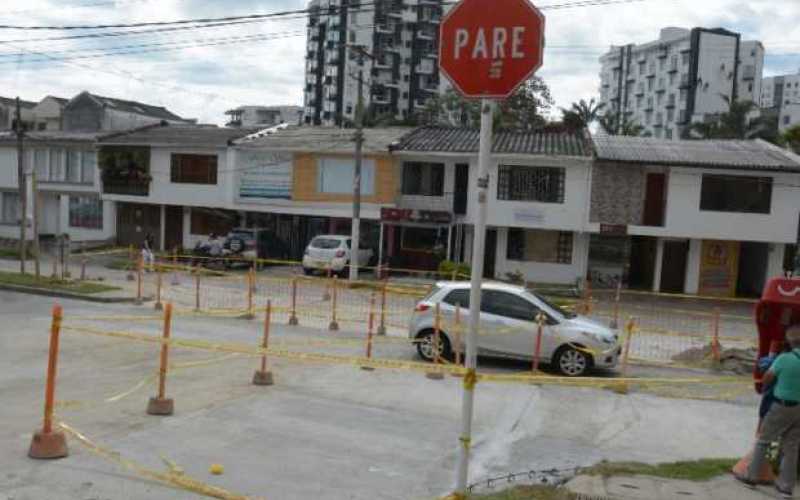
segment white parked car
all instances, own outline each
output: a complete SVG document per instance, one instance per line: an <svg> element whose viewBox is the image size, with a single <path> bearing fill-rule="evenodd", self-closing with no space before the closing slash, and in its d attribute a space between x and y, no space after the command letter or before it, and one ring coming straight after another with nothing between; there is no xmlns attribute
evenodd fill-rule
<svg viewBox="0 0 800 500"><path fill-rule="evenodd" d="M585 374L591 367L612 368L617 364L621 349L617 334L602 324L562 309L534 292L518 286L490 282L483 284L477 354L482 355L533 360L538 327L536 317L541 312L546 315L539 360L552 365L564 376L579 376ZM460 305L461 343L460 351L464 353L469 320L470 282L442 282L436 284L430 294L417 303L410 324L409 337L417 341L417 351L421 358L430 361L435 357L437 348L441 357L451 357L456 339L451 329L454 324L456 306ZM438 302L440 309L440 343L434 348L435 307Z"/></svg>
<svg viewBox="0 0 800 500"><path fill-rule="evenodd" d="M351 240L350 236L332 235L322 235L314 238L307 247L303 259L303 267L305 274L309 275L317 271L325 272L329 269L334 273L341 274L347 270L351 262ZM373 256L373 249L361 247L356 253L356 266L368 266Z"/></svg>

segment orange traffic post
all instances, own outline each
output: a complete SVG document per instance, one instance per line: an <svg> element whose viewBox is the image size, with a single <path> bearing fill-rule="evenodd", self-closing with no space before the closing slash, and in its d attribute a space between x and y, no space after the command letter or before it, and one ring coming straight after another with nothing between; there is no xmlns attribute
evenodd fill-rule
<svg viewBox="0 0 800 500"><path fill-rule="evenodd" d="M136 266L136 257L134 251L134 246L129 244L129 255L128 257L130 265L126 279L129 281L134 281L136 278L134 274L134 266Z"/></svg>
<svg viewBox="0 0 800 500"><path fill-rule="evenodd" d="M332 283L332 270L329 266L326 271L327 277L325 285L325 290L323 294L322 300L327 301L331 300L331 293L330 291Z"/></svg>
<svg viewBox="0 0 800 500"><path fill-rule="evenodd" d="M538 374L541 355L541 348L543 332L545 321L545 315L541 312L536 316L537 326L537 331L534 345L534 349L532 367L532 371L534 375Z"/></svg>
<svg viewBox="0 0 800 500"><path fill-rule="evenodd" d="M625 329L625 337L622 356L621 367L622 378L627 378L629 360L630 346L632 337L635 330L636 322L635 318L631 317L626 324ZM623 394L628 394L628 386L627 382L623 382L614 390L617 392Z"/></svg>
<svg viewBox="0 0 800 500"><path fill-rule="evenodd" d="M617 329L619 325L620 302L621 296L621 280L617 280L617 284L613 308L613 318L610 326L613 329Z"/></svg>
<svg viewBox="0 0 800 500"><path fill-rule="evenodd" d="M142 305L143 301L143 258L141 255L137 261L137 272L136 276L137 282L137 293L135 301L136 305Z"/></svg>
<svg viewBox="0 0 800 500"><path fill-rule="evenodd" d="M171 285L176 286L180 285L178 274L179 267L178 264L178 254L177 247L174 247L173 250L172 263L173 267L173 271Z"/></svg>
<svg viewBox="0 0 800 500"><path fill-rule="evenodd" d="M244 319L249 319L251 320L255 318L253 296L255 286L254 282L255 278L253 269L249 269L246 275L247 296L247 300L246 313L241 317Z"/></svg>
<svg viewBox="0 0 800 500"><path fill-rule="evenodd" d="M721 363L721 347L719 338L720 318L720 308L716 307L713 312L712 321L712 339L711 346L712 360L716 363Z"/></svg>
<svg viewBox="0 0 800 500"><path fill-rule="evenodd" d="M334 277L332 281L332 308L332 312L331 321L329 325L329 331L339 331L339 325L337 319L337 306L338 290L337 277Z"/></svg>
<svg viewBox="0 0 800 500"><path fill-rule="evenodd" d="M433 364L438 366L441 362L441 352L443 349L443 344L440 331L441 327L441 320L440 305L438 302L435 307L434 332L432 340L431 338L432 346ZM440 380L444 378L443 373L437 370L432 370L426 373L426 377L433 380Z"/></svg>
<svg viewBox="0 0 800 500"><path fill-rule="evenodd" d="M373 291L370 300L370 305L368 321L368 329L366 339L365 356L367 360L372 360L373 337L374 322L375 312L375 295ZM367 371L373 371L374 367L367 365L365 365L360 368Z"/></svg>
<svg viewBox="0 0 800 500"><path fill-rule="evenodd" d="M68 452L65 436L63 431L53 431L53 413L55 398L55 390L57 370L57 361L59 350L59 338L62 319L62 307L57 304L53 306L47 372L45 391L44 417L42 430L34 433L28 453L29 457L37 459L50 459L66 457Z"/></svg>
<svg viewBox="0 0 800 500"><path fill-rule="evenodd" d="M381 290L381 299L380 322L377 331L377 335L381 336L385 336L387 332L386 329L386 309L387 297L388 279L384 279L383 284Z"/></svg>
<svg viewBox="0 0 800 500"><path fill-rule="evenodd" d="M297 315L297 293L298 281L296 275L292 280L291 305L290 317L288 322L289 326L297 326L299 323Z"/></svg>
<svg viewBox="0 0 800 500"><path fill-rule="evenodd" d="M158 393L156 397L150 398L146 412L151 415L159 415L163 416L172 415L174 411L174 403L172 398L166 398L165 391L166 377L168 368L169 344L171 329L172 303L166 303L164 311L163 336L160 357L160 362L158 388Z"/></svg>
<svg viewBox="0 0 800 500"><path fill-rule="evenodd" d="M200 297L200 268L198 265L195 269L195 312L201 312Z"/></svg>
<svg viewBox="0 0 800 500"><path fill-rule="evenodd" d="M156 281L156 302L154 306L155 310L162 310L163 306L161 298L162 298L162 278L163 280L162 273L163 269L160 265L156 264L156 274L157 272Z"/></svg>
<svg viewBox="0 0 800 500"><path fill-rule="evenodd" d="M270 329L272 307L271 306L271 300L268 300L266 305L265 316L263 331L263 336L261 346L262 350L261 363L260 369L255 371L252 382L254 385L267 386L274 384L274 379L272 373L267 366L267 357L266 350L268 349L268 345Z"/></svg>

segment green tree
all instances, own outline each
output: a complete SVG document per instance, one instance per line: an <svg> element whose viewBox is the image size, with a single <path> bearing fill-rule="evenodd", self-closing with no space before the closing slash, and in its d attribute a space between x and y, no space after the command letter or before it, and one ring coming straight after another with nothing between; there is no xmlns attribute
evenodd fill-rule
<svg viewBox="0 0 800 500"><path fill-rule="evenodd" d="M604 103L597 103L593 97L588 102L582 99L577 102L573 103L569 109L561 108L562 116L562 120L566 126L576 126L576 128L583 128L589 126L600 118L600 113L604 107Z"/></svg>
<svg viewBox="0 0 800 500"><path fill-rule="evenodd" d="M800 125L795 125L784 132L781 137L783 143L794 151L795 153L800 154Z"/></svg>
<svg viewBox="0 0 800 500"><path fill-rule="evenodd" d="M533 77L522 85L507 99L500 102L495 111L494 126L496 130L533 130L543 127L547 122L544 116L554 104L549 88L540 77ZM431 98L423 109L416 114L409 124L418 125L439 125L476 128L480 126L480 99L465 99L453 89L449 89L445 93Z"/></svg>
<svg viewBox="0 0 800 500"><path fill-rule="evenodd" d="M643 136L645 131L644 127L634 120L630 120L625 116L618 113L607 113L599 117L599 123L602 129L609 135L634 136Z"/></svg>
<svg viewBox="0 0 800 500"><path fill-rule="evenodd" d="M722 95L728 106L728 111L713 115L706 121L691 124L686 133L686 138L695 139L750 139L761 138L777 144L779 137L776 120L770 116L756 116L758 106L753 102L748 100L740 101L733 101L725 95Z"/></svg>

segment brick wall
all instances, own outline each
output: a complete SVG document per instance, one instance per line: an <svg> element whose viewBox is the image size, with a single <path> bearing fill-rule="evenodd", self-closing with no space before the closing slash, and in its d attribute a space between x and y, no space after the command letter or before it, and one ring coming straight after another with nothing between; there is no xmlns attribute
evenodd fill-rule
<svg viewBox="0 0 800 500"><path fill-rule="evenodd" d="M596 162L593 170L592 179L590 222L610 224L641 225L644 207L646 176L644 168L640 165L634 165L600 162Z"/></svg>

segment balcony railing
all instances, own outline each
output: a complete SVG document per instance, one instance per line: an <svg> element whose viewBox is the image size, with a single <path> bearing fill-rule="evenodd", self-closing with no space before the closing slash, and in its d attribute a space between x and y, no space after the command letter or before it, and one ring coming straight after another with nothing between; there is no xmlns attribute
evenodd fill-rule
<svg viewBox="0 0 800 500"><path fill-rule="evenodd" d="M125 179L111 179L103 182L103 193L106 194L126 195L135 196L149 196L149 181L133 181Z"/></svg>

